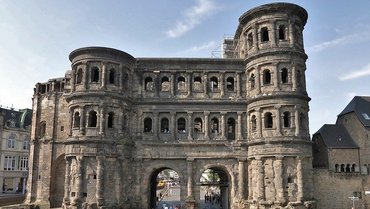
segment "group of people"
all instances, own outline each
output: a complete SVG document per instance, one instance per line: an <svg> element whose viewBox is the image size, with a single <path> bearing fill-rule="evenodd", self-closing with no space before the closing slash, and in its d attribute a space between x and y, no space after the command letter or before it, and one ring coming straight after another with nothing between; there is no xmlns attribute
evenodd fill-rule
<svg viewBox="0 0 370 209"><path fill-rule="evenodd" d="M164 202L162 206L163 206L163 209L180 209L180 207L176 205L174 207L173 205L167 206L166 202L165 204Z"/></svg>
<svg viewBox="0 0 370 209"><path fill-rule="evenodd" d="M220 204L220 201L221 197L219 193L212 193L214 192L208 193L208 191L205 195L205 203L211 203L212 205L215 204Z"/></svg>

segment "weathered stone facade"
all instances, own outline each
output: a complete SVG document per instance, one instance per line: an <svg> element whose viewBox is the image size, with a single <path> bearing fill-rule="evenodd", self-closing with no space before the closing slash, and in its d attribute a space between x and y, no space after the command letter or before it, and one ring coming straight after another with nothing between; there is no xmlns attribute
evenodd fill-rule
<svg viewBox="0 0 370 209"><path fill-rule="evenodd" d="M200 201L200 175L207 169L214 169L219 173L224 184L221 193L224 208L276 208L313 208L312 157L308 126L308 97L306 92L305 75L307 55L304 50L302 32L307 19L307 12L297 5L286 3L277 3L257 7L242 15L232 43L234 58L206 59L202 58L137 58L116 49L97 47L80 48L72 52L69 57L73 68L62 78L36 84L33 100L33 116L31 140L31 164L26 202L45 207L84 208L152 208L155 201L155 183L153 179L162 169L171 168L179 174L181 191L180 198L186 208L198 208Z"/></svg>

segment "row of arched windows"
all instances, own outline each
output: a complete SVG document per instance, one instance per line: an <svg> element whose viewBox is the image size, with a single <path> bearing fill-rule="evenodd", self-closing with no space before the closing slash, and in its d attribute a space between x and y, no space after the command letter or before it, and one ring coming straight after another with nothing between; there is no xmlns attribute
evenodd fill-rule
<svg viewBox="0 0 370 209"><path fill-rule="evenodd" d="M272 81L272 74L270 70L269 69L265 69L262 73L262 84L265 85L269 85L273 84ZM283 68L279 70L279 76L280 82L281 84L285 84L289 83L289 79L288 70L287 68ZM250 86L252 89L256 87L256 77L254 73L251 73L250 76L249 80L250 82ZM298 69L297 74L297 78L301 77L300 76L300 72Z"/></svg>
<svg viewBox="0 0 370 209"><path fill-rule="evenodd" d="M102 75L101 77L101 72L99 68L97 67L91 67L89 71L90 78L89 82L94 83L100 82ZM115 68L112 68L108 70L108 74L107 83L109 84L116 85L117 83L117 73ZM78 68L75 75L75 84L81 84L83 79L83 70L80 68Z"/></svg>
<svg viewBox="0 0 370 209"><path fill-rule="evenodd" d="M98 114L96 111L92 110L88 112L87 121L87 127L91 127L93 128L98 126ZM115 123L114 125L115 117L116 117L114 112L110 112L107 114L107 118L106 125L107 123L107 128L114 128ZM76 111L73 116L73 128L79 128L81 124L81 116L80 112ZM123 125L124 127L127 126L127 117L125 114L123 120Z"/></svg>
<svg viewBox="0 0 370 209"><path fill-rule="evenodd" d="M277 40L282 41L286 41L288 37L288 30L286 25L284 24L280 24L277 28ZM260 37L259 38L261 43L267 42L271 40L268 27L264 26L266 27L261 27L259 33ZM257 40L254 40L253 36L253 32L249 32L246 37L247 41L247 45L248 49L249 49L253 48L254 42Z"/></svg>
<svg viewBox="0 0 370 209"><path fill-rule="evenodd" d="M216 91L220 90L220 86L218 77L214 76L211 76L209 80L209 87L211 91ZM171 83L170 84L170 79L166 76L165 76L161 78L160 83L160 90L163 91L170 91ZM178 91L185 91L187 90L187 86L185 77L181 76L179 76L176 81ZM144 80L144 89L147 91L154 91L154 79L151 77L146 77ZM201 90L203 89L202 84L202 78L199 76L197 76L193 78L193 89L196 90ZM227 77L226 80L226 90L229 91L234 91L235 89L235 82L234 77Z"/></svg>
<svg viewBox="0 0 370 209"><path fill-rule="evenodd" d="M348 173L358 172L356 170L356 164L335 164L335 172Z"/></svg>
<svg viewBox="0 0 370 209"><path fill-rule="evenodd" d="M194 133L202 133L208 130L204 130L204 126L203 119L198 117L193 120L193 129ZM177 119L176 126L176 131L179 133L186 133L187 131L186 119L182 117L181 117ZM169 119L165 117L160 120L160 132L163 133L171 133ZM211 133L219 133L220 131L220 123L218 118L215 117L210 120L210 129ZM144 119L144 127L143 131L144 133L153 132L153 122L152 118L148 117L147 117L145 118ZM227 133L235 133L235 119L233 118L228 118L227 121Z"/></svg>
<svg viewBox="0 0 370 209"><path fill-rule="evenodd" d="M274 126L274 120L273 116L271 112L265 112L263 116L263 127L268 129L269 128L273 128ZM284 111L282 115L282 127L287 128L291 128L292 126L292 121L291 123L292 118L292 114L288 111ZM251 129L252 131L256 131L257 129L257 117L256 115L252 115L251 118ZM301 129L304 129L305 127L305 117L303 113L300 113L299 116L299 120L300 124L299 125Z"/></svg>

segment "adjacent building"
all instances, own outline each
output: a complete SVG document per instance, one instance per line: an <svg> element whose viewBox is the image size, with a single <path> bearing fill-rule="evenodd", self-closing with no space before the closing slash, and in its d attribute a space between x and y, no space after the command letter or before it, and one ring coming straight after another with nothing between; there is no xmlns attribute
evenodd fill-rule
<svg viewBox="0 0 370 209"><path fill-rule="evenodd" d="M351 202L349 197L357 197L355 204L358 208L370 208L370 197L364 193L370 190L370 96L355 96L352 100L338 116L336 124L324 124L313 136L313 159L315 188L316 196L319 208L341 208Z"/></svg>
<svg viewBox="0 0 370 209"><path fill-rule="evenodd" d="M28 174L29 152L30 132L30 128L32 115L32 111L29 109L16 110L12 108L6 108L0 107L0 186L2 193L17 192L24 192Z"/></svg>

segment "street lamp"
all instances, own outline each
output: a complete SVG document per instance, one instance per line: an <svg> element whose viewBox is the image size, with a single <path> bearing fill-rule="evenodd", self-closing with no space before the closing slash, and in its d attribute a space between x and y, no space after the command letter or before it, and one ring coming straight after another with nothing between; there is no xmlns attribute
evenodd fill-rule
<svg viewBox="0 0 370 209"><path fill-rule="evenodd" d="M352 197L347 197L352 200L352 209L355 209L355 201L358 201L359 199L359 197L351 196Z"/></svg>

